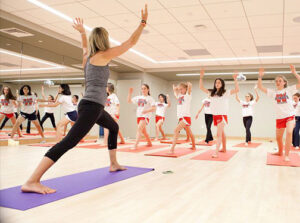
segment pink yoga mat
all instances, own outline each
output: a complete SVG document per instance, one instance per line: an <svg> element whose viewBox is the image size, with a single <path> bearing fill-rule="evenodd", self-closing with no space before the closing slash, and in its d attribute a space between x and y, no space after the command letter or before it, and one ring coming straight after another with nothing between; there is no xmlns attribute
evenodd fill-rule
<svg viewBox="0 0 300 223"><path fill-rule="evenodd" d="M147 156L154 156L167 157L176 158L190 154L201 150L197 149L198 150L192 150L188 148L183 148L177 147L179 148L175 148L175 150L173 154L170 154L170 149L166 150L164 150L152 153L144 154Z"/></svg>
<svg viewBox="0 0 300 223"><path fill-rule="evenodd" d="M137 153L151 150L155 149L168 147L168 145L154 145L151 147L149 147L145 145L140 145L136 150L130 149L134 147L133 146L129 147L123 148L118 149L118 152L124 152Z"/></svg>
<svg viewBox="0 0 300 223"><path fill-rule="evenodd" d="M272 155L271 153L268 153L267 158L267 165L285 166L296 167L300 167L300 156L298 154L294 153L290 153L289 156L290 160L289 162L285 161L283 156Z"/></svg>
<svg viewBox="0 0 300 223"><path fill-rule="evenodd" d="M237 147L250 148L255 148L259 147L262 143L255 143L251 142L253 143L249 143L247 147L245 144L246 143L241 143L233 146L233 147Z"/></svg>
<svg viewBox="0 0 300 223"><path fill-rule="evenodd" d="M238 151L231 150L227 150L227 153L219 152L219 157L217 158L213 158L212 156L214 152L214 150L210 150L196 156L190 159L195 160L199 160L216 161L227 161L231 159L237 152Z"/></svg>

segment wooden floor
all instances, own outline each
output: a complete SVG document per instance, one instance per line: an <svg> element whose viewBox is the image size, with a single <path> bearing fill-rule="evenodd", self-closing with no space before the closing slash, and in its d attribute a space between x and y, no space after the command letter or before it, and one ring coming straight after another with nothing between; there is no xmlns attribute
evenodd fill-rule
<svg viewBox="0 0 300 223"><path fill-rule="evenodd" d="M228 162L198 161L189 159L202 151L179 158L169 158L144 156L143 153L136 154L128 153L118 153L119 161L125 165L141 167L154 167L155 171L119 182L74 196L25 211L19 211L0 207L0 222L11 223L70 223L78 222L85 223L136 223L223 223L300 223L300 167L266 166L266 154L274 150L275 144L263 141L263 145L255 149L245 148L230 148L241 141L229 140L228 145L229 149L239 150L237 154ZM30 147L22 145L17 148L11 147L0 147L0 177L1 189L22 184L29 176L48 148ZM103 167L108 165L108 155L105 149L74 149L62 157L45 176L44 179L57 177ZM173 174L162 175L162 171L172 170ZM206 149L210 148L200 147Z"/></svg>

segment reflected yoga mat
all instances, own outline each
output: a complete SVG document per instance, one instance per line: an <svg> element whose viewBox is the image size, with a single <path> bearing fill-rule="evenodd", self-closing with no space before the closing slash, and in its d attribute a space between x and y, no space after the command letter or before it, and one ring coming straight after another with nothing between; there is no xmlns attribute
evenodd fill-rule
<svg viewBox="0 0 300 223"><path fill-rule="evenodd" d="M249 143L247 147L245 144L246 143L242 143L238 144L232 147L237 147L252 148L256 148L262 144L260 143Z"/></svg>
<svg viewBox="0 0 300 223"><path fill-rule="evenodd" d="M113 172L109 172L109 167L102 168L88 171L42 181L43 184L57 190L56 193L43 195L34 193L22 193L19 186L6 189L0 190L0 206L10 208L21 210L26 210L45 204L59 200L81 193L91 190L114 183L120 181L146 173L155 170L151 168L127 167L128 169L124 171Z"/></svg>
<svg viewBox="0 0 300 223"><path fill-rule="evenodd" d="M205 146L212 146L216 144L216 143L215 139L214 141L209 141L211 142L207 143L204 141L200 141L195 143L196 145Z"/></svg>
<svg viewBox="0 0 300 223"><path fill-rule="evenodd" d="M214 150L210 150L205 152L199 155L192 158L190 159L195 160L200 160L217 161L227 161L231 159L237 152L238 151L228 150L225 152L227 153L221 152L219 152L218 157L219 158L213 158L212 156L214 152Z"/></svg>
<svg viewBox="0 0 300 223"><path fill-rule="evenodd" d="M154 156L167 157L176 158L190 154L201 150L197 149L198 150L192 150L188 148L175 148L175 149L174 153L170 153L170 148L169 150L157 151L159 152L144 154L147 156Z"/></svg>
<svg viewBox="0 0 300 223"><path fill-rule="evenodd" d="M290 153L289 156L290 160L289 162L285 161L283 156L272 155L271 153L268 153L267 158L267 165L285 166L296 167L300 167L300 156L298 154L294 153Z"/></svg>

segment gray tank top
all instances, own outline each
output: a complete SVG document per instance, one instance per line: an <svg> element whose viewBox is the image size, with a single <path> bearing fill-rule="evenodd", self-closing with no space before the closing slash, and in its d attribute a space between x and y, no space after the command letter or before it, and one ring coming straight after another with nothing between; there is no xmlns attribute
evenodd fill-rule
<svg viewBox="0 0 300 223"><path fill-rule="evenodd" d="M97 66L90 64L90 59L89 57L84 68L85 78L85 94L83 98L83 99L94 102L100 104L104 106L107 98L106 88L109 76L109 67L108 65L104 66Z"/></svg>

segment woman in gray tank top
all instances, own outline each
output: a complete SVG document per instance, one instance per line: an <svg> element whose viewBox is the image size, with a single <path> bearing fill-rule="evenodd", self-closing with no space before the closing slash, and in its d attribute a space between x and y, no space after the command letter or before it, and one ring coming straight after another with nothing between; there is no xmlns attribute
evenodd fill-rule
<svg viewBox="0 0 300 223"><path fill-rule="evenodd" d="M104 28L100 27L94 28L91 33L88 42L83 24L83 20L79 18L75 19L73 26L81 34L83 53L83 63L86 85L85 94L78 107L78 118L77 120L65 138L50 149L45 155L31 176L21 188L22 192L32 192L44 194L53 193L57 190L45 186L40 183L40 179L49 168L66 152L76 146L79 142L90 130L95 123L109 129L108 145L110 161L110 171L118 171L127 169L118 164L116 156L117 140L119 128L117 123L113 119L104 109L104 105L106 100L106 87L109 76L109 69L108 64L112 59L121 55L126 52L137 43L146 24L148 14L146 4L144 9L141 14L142 20L138 27L128 40L118 46L110 48L108 32Z"/></svg>

